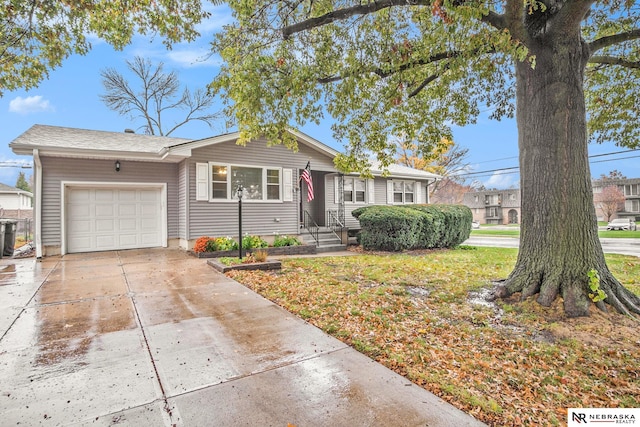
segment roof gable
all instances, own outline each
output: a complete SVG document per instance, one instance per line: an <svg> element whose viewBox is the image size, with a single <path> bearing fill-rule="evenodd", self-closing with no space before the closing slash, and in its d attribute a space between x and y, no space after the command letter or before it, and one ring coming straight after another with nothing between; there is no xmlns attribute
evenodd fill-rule
<svg viewBox="0 0 640 427"><path fill-rule="evenodd" d="M185 157L191 156L192 150L208 146L236 140L239 139L239 132L225 134L206 138L198 140L188 141L176 144L169 147L169 152L173 155L177 155ZM293 130L288 130L289 133L295 136L298 142L333 158L339 153L332 148L301 132Z"/></svg>

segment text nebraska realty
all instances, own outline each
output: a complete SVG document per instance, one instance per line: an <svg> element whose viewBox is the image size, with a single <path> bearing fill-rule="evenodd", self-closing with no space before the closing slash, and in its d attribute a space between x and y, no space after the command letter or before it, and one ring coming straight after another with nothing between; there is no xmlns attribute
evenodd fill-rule
<svg viewBox="0 0 640 427"><path fill-rule="evenodd" d="M581 423L597 422L602 423L629 424L635 424L636 419L634 414L609 414L595 413L591 414L579 413L574 412L572 417L574 422Z"/></svg>

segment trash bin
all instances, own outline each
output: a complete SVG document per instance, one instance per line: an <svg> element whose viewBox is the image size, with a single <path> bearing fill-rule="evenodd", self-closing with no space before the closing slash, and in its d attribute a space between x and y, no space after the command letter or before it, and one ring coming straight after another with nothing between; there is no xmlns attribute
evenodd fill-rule
<svg viewBox="0 0 640 427"><path fill-rule="evenodd" d="M6 256L10 257L13 256L15 247L15 241L17 225L17 221L5 219L0 221L1 224L0 229L2 232L3 236L1 236L3 241L2 256Z"/></svg>

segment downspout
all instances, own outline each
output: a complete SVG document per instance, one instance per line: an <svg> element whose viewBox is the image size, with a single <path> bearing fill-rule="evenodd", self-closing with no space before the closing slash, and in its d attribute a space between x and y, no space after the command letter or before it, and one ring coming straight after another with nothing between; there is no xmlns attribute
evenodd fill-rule
<svg viewBox="0 0 640 427"><path fill-rule="evenodd" d="M430 204L430 197L429 186L436 183L438 180L437 178L430 182L427 179L426 192L426 204Z"/></svg>
<svg viewBox="0 0 640 427"><path fill-rule="evenodd" d="M36 259L42 259L42 226L41 222L42 214L42 167L38 149L33 149L34 167L35 193L34 219L35 231Z"/></svg>

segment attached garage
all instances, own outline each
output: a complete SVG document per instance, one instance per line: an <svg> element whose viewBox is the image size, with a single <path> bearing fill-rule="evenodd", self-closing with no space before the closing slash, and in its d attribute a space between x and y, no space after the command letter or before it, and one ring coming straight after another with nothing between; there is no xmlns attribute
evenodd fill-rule
<svg viewBox="0 0 640 427"><path fill-rule="evenodd" d="M64 235L63 253L92 252L98 251L143 248L167 246L166 227L166 189L165 185L100 183L80 184L63 184L63 194L64 206L63 213Z"/></svg>

